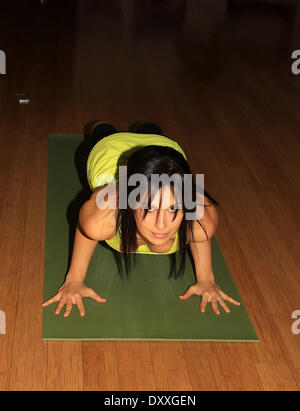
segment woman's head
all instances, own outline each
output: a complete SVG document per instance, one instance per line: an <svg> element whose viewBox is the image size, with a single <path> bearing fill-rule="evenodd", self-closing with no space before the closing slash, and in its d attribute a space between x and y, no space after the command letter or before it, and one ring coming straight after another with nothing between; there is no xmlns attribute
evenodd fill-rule
<svg viewBox="0 0 300 411"><path fill-rule="evenodd" d="M183 273L185 263L187 230L192 231L192 221L186 218L186 213L192 211L187 209L183 196L185 192L185 175L191 175L191 171L188 163L180 152L169 147L151 145L137 150L130 157L127 164L126 192L128 197L126 207L118 210L117 223L117 229L121 229L121 246L125 263L126 273L129 274L131 264L130 253L135 251L138 245L137 236L141 237L149 246L160 247L170 244L178 231L179 237L179 268L176 277ZM193 180L190 193L194 201L196 197L196 186ZM176 270L173 254L172 269L171 275ZM140 183L137 187L136 181Z"/></svg>
<svg viewBox="0 0 300 411"><path fill-rule="evenodd" d="M178 152L170 147L158 146L147 146L135 152L129 159L127 166L127 177L129 183L131 177L141 175L144 179L144 184L140 184L140 189L135 206L134 216L138 233L153 245L162 245L169 242L171 237L177 232L181 224L184 214L181 208L180 190L175 191L179 186L183 175L190 173L189 165L182 155ZM130 186L128 189L128 200L133 192L134 188ZM177 176L177 179L170 180L171 176ZM129 208L133 209L134 204L129 204Z"/></svg>
<svg viewBox="0 0 300 411"><path fill-rule="evenodd" d="M142 237L148 243L153 246L163 246L169 244L176 234L182 222L184 214L182 209L176 209L174 194L172 187L168 186L164 186L157 190L150 202L147 195L144 203L140 204L145 207L138 207L134 214L138 235Z"/></svg>

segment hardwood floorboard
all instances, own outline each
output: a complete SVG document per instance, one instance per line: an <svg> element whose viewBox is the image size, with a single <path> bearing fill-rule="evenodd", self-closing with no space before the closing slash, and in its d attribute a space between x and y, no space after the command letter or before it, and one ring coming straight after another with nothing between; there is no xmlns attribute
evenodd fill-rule
<svg viewBox="0 0 300 411"><path fill-rule="evenodd" d="M83 375L84 387L85 391L101 390L102 391L120 391L120 384L119 369L116 348L116 341L90 341L88 342L82 342Z"/></svg>
<svg viewBox="0 0 300 411"><path fill-rule="evenodd" d="M292 312L300 309L299 241L300 237L300 120L300 77L291 73L291 51L300 47L300 6L296 0L269 0L264 2L176 0L159 2L126 0L95 1L91 0L65 0L61 2L29 0L25 3L0 2L0 47L7 55L7 75L0 75L0 262L0 309L6 313L6 335L0 335L0 390L149 391L178 390L190 391L271 390L277 391L300 390L300 363L299 334L292 334ZM134 341L42 341L42 313L45 234L48 133L64 133L83 134L90 120L104 120L113 123L119 131L125 131L134 121L156 121L167 136L174 138L184 148L194 173L204 173L206 190L221 204L219 211L220 221L216 237L260 341L256 343ZM25 92L31 100L29 105L20 105L14 94Z"/></svg>

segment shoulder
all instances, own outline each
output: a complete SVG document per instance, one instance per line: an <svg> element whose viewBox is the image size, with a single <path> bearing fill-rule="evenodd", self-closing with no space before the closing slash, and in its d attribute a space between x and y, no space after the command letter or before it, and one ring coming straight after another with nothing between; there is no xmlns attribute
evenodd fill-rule
<svg viewBox="0 0 300 411"><path fill-rule="evenodd" d="M92 193L88 201L83 206L80 211L79 218L79 224L82 230L89 238L100 241L106 240L112 238L116 232L116 218L117 212L116 203L117 193L106 186L98 188Z"/></svg>
<svg viewBox="0 0 300 411"><path fill-rule="evenodd" d="M213 236L215 232L218 225L219 219L217 210L215 205L204 195L204 208L203 215L200 219L193 222L193 236L191 232L187 232L187 242L200 242L205 241Z"/></svg>
<svg viewBox="0 0 300 411"><path fill-rule="evenodd" d="M98 208L100 210L114 210L117 208L118 196L118 182L114 181L111 182L103 186L96 188L92 194L91 195L89 200L93 206Z"/></svg>

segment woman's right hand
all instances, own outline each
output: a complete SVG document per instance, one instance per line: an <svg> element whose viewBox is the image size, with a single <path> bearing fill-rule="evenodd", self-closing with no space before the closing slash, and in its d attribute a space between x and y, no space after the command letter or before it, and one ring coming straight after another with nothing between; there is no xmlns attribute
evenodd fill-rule
<svg viewBox="0 0 300 411"><path fill-rule="evenodd" d="M66 305L64 317L68 317L71 311L73 304L77 305L80 315L83 316L85 315L85 311L84 306L82 301L82 297L89 297L100 303L106 302L106 299L101 297L90 288L86 287L82 282L74 281L70 281L63 284L59 289L57 294L52 298L42 304L42 307L45 307L55 302L59 302L55 310L55 314L60 314L62 307Z"/></svg>

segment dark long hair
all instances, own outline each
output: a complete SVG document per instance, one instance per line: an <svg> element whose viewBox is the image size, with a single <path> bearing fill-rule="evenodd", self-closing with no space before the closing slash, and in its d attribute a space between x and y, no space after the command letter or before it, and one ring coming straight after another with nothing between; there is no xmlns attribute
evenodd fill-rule
<svg viewBox="0 0 300 411"><path fill-rule="evenodd" d="M170 177L175 174L181 177L182 190L184 193L184 175L192 175L189 165L182 154L176 150L165 146L150 145L136 150L128 159L127 168L127 199L135 187L128 185L128 181L133 174L141 174L145 176L148 183L148 187L151 187L151 176L155 174L160 176L165 175ZM116 222L116 229L120 231L121 241L121 245L127 278L129 277L130 272L135 255L134 251L138 248L137 237L137 228L134 214L136 210L131 208L127 201L126 208L118 210ZM186 213L196 210L187 209L184 201L181 202L184 215L178 231L179 237L179 267L177 271L176 257L175 253L169 255L171 264L170 269L169 278L173 276L175 279L183 276L186 259L187 246L186 241L188 229L193 236L193 220L186 219ZM119 253L115 253L116 258L120 275L122 276L123 270ZM192 179L192 190L193 202L196 198L196 185L194 179ZM219 207L219 203L204 190L205 195L210 199L213 204ZM197 221L208 236L200 221ZM148 192L148 206L150 201L150 196ZM147 209L144 209L144 217L147 213ZM174 188L171 184L170 186L174 194Z"/></svg>

